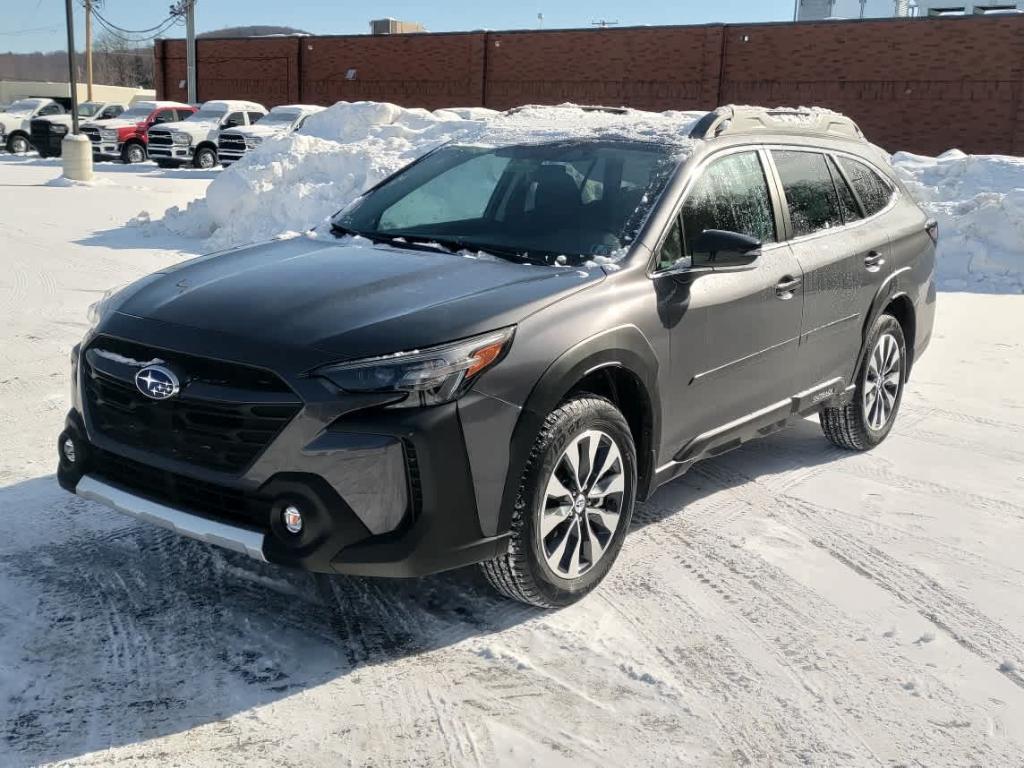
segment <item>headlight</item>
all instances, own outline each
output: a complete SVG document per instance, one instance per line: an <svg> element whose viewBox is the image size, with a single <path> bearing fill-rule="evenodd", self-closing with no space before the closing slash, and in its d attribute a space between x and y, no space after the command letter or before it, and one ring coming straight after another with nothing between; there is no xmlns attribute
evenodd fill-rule
<svg viewBox="0 0 1024 768"><path fill-rule="evenodd" d="M114 129L101 129L99 133L101 138L105 141L116 141L118 137L118 131Z"/></svg>
<svg viewBox="0 0 1024 768"><path fill-rule="evenodd" d="M514 327L507 327L497 331L422 351L416 351L338 364L319 369L315 374L328 379L341 389L350 392L408 393L407 397L392 407L415 407L440 404L451 401L463 393L473 379L501 360L510 346L514 333Z"/></svg>
<svg viewBox="0 0 1024 768"><path fill-rule="evenodd" d="M60 124L52 124L51 129L54 133L62 135L68 133L68 127Z"/></svg>
<svg viewBox="0 0 1024 768"><path fill-rule="evenodd" d="M245 141L247 148L253 148L259 145L263 142L263 137L246 137Z"/></svg>
<svg viewBox="0 0 1024 768"><path fill-rule="evenodd" d="M192 142L192 137L190 134L182 132L172 132L172 140L175 145L189 146Z"/></svg>

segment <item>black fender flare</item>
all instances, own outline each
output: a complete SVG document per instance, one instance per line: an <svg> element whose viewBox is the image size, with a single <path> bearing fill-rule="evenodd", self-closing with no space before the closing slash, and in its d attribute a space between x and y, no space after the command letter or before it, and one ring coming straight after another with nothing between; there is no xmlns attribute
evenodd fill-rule
<svg viewBox="0 0 1024 768"><path fill-rule="evenodd" d="M852 381L856 381L862 365L866 356L865 344L871 328L878 318L893 301L902 297L910 298L909 294L903 284L912 271L908 265L895 270L885 279L876 292L862 326L862 350ZM912 347L914 343L914 339L907 339L907 343Z"/></svg>
<svg viewBox="0 0 1024 768"><path fill-rule="evenodd" d="M521 477L540 428L550 412L557 407L580 381L590 374L605 368L621 368L635 376L646 390L650 403L650 425L652 450L660 444L661 424L661 404L658 383L659 364L657 355L646 337L635 325L624 325L600 332L581 341L566 351L547 368L534 385L524 404L510 439L509 463L502 497L497 530L504 533L510 527ZM646 494L645 488L638 488L638 497L643 498Z"/></svg>

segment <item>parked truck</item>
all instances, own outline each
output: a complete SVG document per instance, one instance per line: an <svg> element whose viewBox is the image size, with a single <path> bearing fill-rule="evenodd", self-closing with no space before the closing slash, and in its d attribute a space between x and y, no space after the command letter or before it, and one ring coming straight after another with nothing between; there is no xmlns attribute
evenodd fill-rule
<svg viewBox="0 0 1024 768"><path fill-rule="evenodd" d="M153 125L170 124L183 120L196 112L196 108L187 104L170 101L137 101L127 110L114 119L101 122L91 122L81 127L81 132L91 140L94 159L119 159L125 163L137 163L147 160L148 131Z"/></svg>
<svg viewBox="0 0 1024 768"><path fill-rule="evenodd" d="M41 157L62 156L62 140L72 127L72 113L66 112L59 114L39 116L30 121L30 141ZM124 113L127 108L123 103L93 101L80 104L78 110L79 122L90 121L96 123L105 123Z"/></svg>
<svg viewBox="0 0 1024 768"><path fill-rule="evenodd" d="M149 132L149 155L160 167L167 168L190 163L197 168L211 169L219 162L217 141L221 130L249 126L267 114L266 108L259 104L245 101L216 100L205 102L197 112L185 120L152 128Z"/></svg>
<svg viewBox="0 0 1024 768"><path fill-rule="evenodd" d="M222 165L226 167L242 158L247 151L258 146L266 139L291 133L299 129L310 115L324 110L323 106L295 104L274 107L254 124L221 131L218 142L218 155Z"/></svg>
<svg viewBox="0 0 1024 768"><path fill-rule="evenodd" d="M27 98L17 100L8 106L6 111L0 113L0 147L13 154L23 154L31 150L31 122L33 118L62 114L66 111L57 101L47 98Z"/></svg>

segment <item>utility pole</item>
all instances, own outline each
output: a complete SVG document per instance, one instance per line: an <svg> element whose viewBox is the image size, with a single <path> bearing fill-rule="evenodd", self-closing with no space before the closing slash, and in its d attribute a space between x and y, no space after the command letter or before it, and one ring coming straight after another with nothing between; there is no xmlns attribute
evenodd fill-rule
<svg viewBox="0 0 1024 768"><path fill-rule="evenodd" d="M87 101L93 101L93 71L92 48L92 4L93 0L84 0L85 10L86 63L87 91Z"/></svg>
<svg viewBox="0 0 1024 768"><path fill-rule="evenodd" d="M74 36L74 24L72 8L72 0L66 0L66 14L70 94L72 105L72 134L79 134L77 87Z"/></svg>
<svg viewBox="0 0 1024 768"><path fill-rule="evenodd" d="M193 104L198 103L197 94L196 71L195 11L196 0L185 0L186 26L186 35L187 97L188 103Z"/></svg>

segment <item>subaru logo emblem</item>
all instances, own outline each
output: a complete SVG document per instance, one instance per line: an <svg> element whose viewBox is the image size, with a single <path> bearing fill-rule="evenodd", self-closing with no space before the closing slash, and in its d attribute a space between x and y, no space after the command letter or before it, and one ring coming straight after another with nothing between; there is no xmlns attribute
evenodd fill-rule
<svg viewBox="0 0 1024 768"><path fill-rule="evenodd" d="M155 365L145 367L137 372L135 378L135 383L139 391L144 395L155 400L162 400L175 396L180 390L180 382L176 375L168 369L162 366Z"/></svg>

